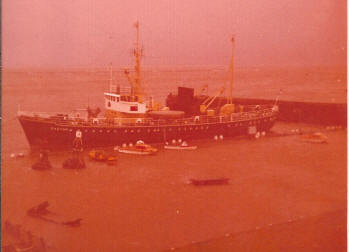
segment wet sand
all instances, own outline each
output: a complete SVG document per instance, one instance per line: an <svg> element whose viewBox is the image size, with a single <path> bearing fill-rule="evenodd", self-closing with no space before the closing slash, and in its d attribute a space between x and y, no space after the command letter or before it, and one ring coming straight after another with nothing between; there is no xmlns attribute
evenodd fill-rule
<svg viewBox="0 0 349 252"><path fill-rule="evenodd" d="M86 88L96 87L96 83L86 84L85 80L75 80L80 85L70 86L75 81L67 77L68 84L60 77L45 78L64 85L49 86L37 76L31 79L17 77L4 86L4 103L2 173L2 221L7 219L14 223L20 224L35 235L44 238L48 245L60 251L162 251L174 248L185 251L230 251L234 249L241 251L275 251L279 248L284 251L345 251L345 229L346 197L347 187L346 130L326 131L324 126L278 123L272 129L278 133L297 128L323 132L329 137L328 144L313 144L302 142L298 135L283 137L265 137L258 139L237 138L220 141L208 140L195 142L199 147L197 151L182 152L162 150L156 155L147 157L119 155L116 167L90 161L85 157L87 168L79 171L66 170L61 167L69 152L51 152L48 156L54 168L48 171L32 171L31 166L37 158L37 153L30 154L23 132L15 118L18 102L28 110L63 111L81 105L89 94L92 102L101 102L101 93ZM26 210L46 200L50 202L50 210L61 216L83 219L81 227L73 228L46 222L26 216ZM203 179L225 177L230 179L229 185L202 187L196 187L187 183L192 178ZM24 158L10 159L10 153L21 151L27 153ZM233 239L224 238L228 233Z"/></svg>

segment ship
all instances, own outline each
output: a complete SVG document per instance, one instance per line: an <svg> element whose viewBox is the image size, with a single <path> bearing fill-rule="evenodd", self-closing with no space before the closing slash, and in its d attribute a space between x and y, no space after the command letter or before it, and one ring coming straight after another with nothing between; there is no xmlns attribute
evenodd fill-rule
<svg viewBox="0 0 349 252"><path fill-rule="evenodd" d="M244 135L258 135L269 131L277 120L278 112L277 103L244 106L235 104L232 96L233 84L233 55L229 66L230 75L230 92L225 104L215 108L211 107L218 95L222 94L226 88L222 87L215 96L204 99L195 113L186 113L182 103L182 110L173 110L167 106L161 109L156 106L152 99L146 99L142 85L141 72L141 60L143 56L143 48L139 44L139 22L135 24L136 30L136 40L133 52L135 59L135 66L132 72L126 69L124 73L130 84L130 90L126 93L122 91L119 85L115 85L111 77L108 92L104 92L104 100L105 112L103 117L98 116L100 110L94 110L88 107L86 116L82 116L78 113L46 113L19 111L17 116L31 148L37 147L51 149L71 148L73 140L78 136L82 137L83 147L88 148L116 146L134 143L141 140L146 143L163 143L177 139L189 141L197 139L214 139ZM178 87L179 92L186 93L189 89ZM232 42L234 53L234 36Z"/></svg>

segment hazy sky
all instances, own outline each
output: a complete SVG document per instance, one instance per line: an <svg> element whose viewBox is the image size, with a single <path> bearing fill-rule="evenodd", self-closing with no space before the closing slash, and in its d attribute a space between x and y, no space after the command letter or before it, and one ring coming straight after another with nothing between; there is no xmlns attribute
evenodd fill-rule
<svg viewBox="0 0 349 252"><path fill-rule="evenodd" d="M3 67L58 67L103 66L112 61L114 65L127 65L132 63L131 51L135 37L135 30L132 24L138 19L140 23L141 39L145 49L144 65L228 65L231 55L231 35L235 33L235 65L242 66L265 65L270 66L342 65L346 65L346 11L346 0L215 0L56 0L2 0L3 12L2 10Z"/></svg>

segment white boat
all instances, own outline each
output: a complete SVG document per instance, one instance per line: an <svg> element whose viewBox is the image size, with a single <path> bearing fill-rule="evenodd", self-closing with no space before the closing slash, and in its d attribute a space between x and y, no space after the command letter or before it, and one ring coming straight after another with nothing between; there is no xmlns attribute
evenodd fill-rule
<svg viewBox="0 0 349 252"><path fill-rule="evenodd" d="M320 132L314 132L316 133L302 135L301 138L301 139L303 142L318 143L327 143L328 138L327 137L327 136Z"/></svg>
<svg viewBox="0 0 349 252"><path fill-rule="evenodd" d="M196 150L197 148L197 146L195 145L189 145L184 141L182 144L178 145L170 145L166 144L164 147L165 149L174 150Z"/></svg>
<svg viewBox="0 0 349 252"><path fill-rule="evenodd" d="M144 143L143 141L139 141L133 146L129 146L121 147L117 150L121 153L129 154L144 155L150 155L154 154L158 151L157 148L155 148L149 145L145 144Z"/></svg>

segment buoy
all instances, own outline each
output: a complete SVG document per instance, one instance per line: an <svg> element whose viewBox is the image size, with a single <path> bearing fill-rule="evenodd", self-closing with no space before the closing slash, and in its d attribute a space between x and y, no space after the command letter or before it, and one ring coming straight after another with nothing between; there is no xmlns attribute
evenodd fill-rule
<svg viewBox="0 0 349 252"><path fill-rule="evenodd" d="M260 136L260 132L258 132L255 134L255 138L258 139Z"/></svg>
<svg viewBox="0 0 349 252"><path fill-rule="evenodd" d="M178 143L181 143L182 141L182 139L178 139Z"/></svg>
<svg viewBox="0 0 349 252"><path fill-rule="evenodd" d="M76 133L76 138L81 138L82 136L82 132L79 130L77 130Z"/></svg>
<svg viewBox="0 0 349 252"><path fill-rule="evenodd" d="M15 154L13 153L11 153L10 156L11 158L15 158Z"/></svg>
<svg viewBox="0 0 349 252"><path fill-rule="evenodd" d="M218 140L218 136L216 134L214 137L214 140Z"/></svg>
<svg viewBox="0 0 349 252"><path fill-rule="evenodd" d="M266 134L266 132L264 130L261 134L263 135L261 136L265 136Z"/></svg>
<svg viewBox="0 0 349 252"><path fill-rule="evenodd" d="M223 135L221 135L219 136L220 140L223 140Z"/></svg>
<svg viewBox="0 0 349 252"><path fill-rule="evenodd" d="M175 144L176 142L175 138L174 140L173 138L172 143Z"/></svg>

